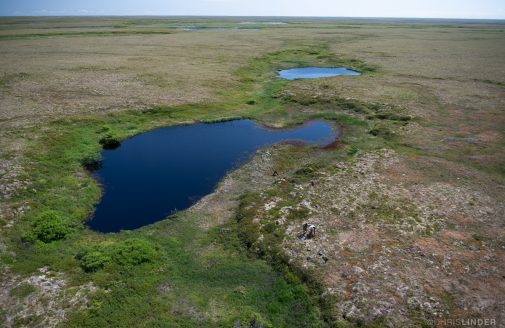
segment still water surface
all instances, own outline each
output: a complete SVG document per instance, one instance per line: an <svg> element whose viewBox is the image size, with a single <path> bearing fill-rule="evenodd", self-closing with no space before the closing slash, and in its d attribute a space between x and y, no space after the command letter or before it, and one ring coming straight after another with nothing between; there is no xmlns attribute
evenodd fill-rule
<svg viewBox="0 0 505 328"><path fill-rule="evenodd" d="M334 141L337 133L333 125L325 121L312 121L294 128L278 130L265 129L252 120L238 120L226 122L167 127L140 134L123 142L118 149L102 151L102 165L94 174L103 187L103 196L96 208L95 214L87 223L92 230L103 232L114 232L133 229L164 219L171 214L188 208L204 196L212 192L220 180L231 170L248 160L257 149L280 142L291 141L300 141L307 144L324 146Z"/></svg>
<svg viewBox="0 0 505 328"><path fill-rule="evenodd" d="M351 70L346 68L335 68L313 67L306 67L302 68L296 68L278 71L279 77L285 79L289 80L302 79L310 79L326 77L330 77L342 75L348 75L352 76L361 75L361 73L356 71Z"/></svg>

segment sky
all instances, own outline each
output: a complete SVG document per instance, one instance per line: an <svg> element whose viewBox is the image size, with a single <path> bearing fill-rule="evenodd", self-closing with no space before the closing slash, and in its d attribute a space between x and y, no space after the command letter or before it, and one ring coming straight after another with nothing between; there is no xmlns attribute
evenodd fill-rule
<svg viewBox="0 0 505 328"><path fill-rule="evenodd" d="M140 1L136 0L0 0L0 16L20 16L31 15L38 16L81 15L175 15L240 16L325 16L348 17L406 17L429 18L444 18L505 19L505 0L144 0Z"/></svg>

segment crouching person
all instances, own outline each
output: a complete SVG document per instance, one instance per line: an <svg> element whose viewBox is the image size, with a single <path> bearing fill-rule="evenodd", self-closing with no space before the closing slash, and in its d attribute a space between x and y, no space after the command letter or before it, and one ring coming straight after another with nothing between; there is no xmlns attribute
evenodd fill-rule
<svg viewBox="0 0 505 328"><path fill-rule="evenodd" d="M315 226L308 223L304 223L303 226L303 239L311 239L315 237L316 229L316 227Z"/></svg>

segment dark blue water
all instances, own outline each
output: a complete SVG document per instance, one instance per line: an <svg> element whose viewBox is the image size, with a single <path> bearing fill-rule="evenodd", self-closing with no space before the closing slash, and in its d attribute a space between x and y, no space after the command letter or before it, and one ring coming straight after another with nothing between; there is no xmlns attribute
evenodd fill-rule
<svg viewBox="0 0 505 328"><path fill-rule="evenodd" d="M248 159L259 148L284 141L299 141L316 145L325 145L331 143L336 137L336 132L330 123L322 121L314 121L295 128L283 130L271 130L263 128L250 120L239 120L220 123L200 124L162 128L141 134L123 142L118 149L102 151L103 164L95 173L102 185L104 193L93 217L87 224L91 229L102 232L113 232L134 229L161 220L175 212L186 209L204 196L212 192L224 175Z"/></svg>
<svg viewBox="0 0 505 328"><path fill-rule="evenodd" d="M344 68L328 68L308 67L303 68L296 68L278 71L279 77L285 79L289 80L302 79L309 79L325 77L329 77L343 75L349 75L353 76L360 75L362 73Z"/></svg>

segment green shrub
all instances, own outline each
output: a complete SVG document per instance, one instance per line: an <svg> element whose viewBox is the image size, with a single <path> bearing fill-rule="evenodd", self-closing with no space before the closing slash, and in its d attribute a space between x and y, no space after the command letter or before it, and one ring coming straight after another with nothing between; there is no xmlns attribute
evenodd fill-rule
<svg viewBox="0 0 505 328"><path fill-rule="evenodd" d="M74 227L68 220L61 217L60 215L53 211L46 211L39 216L32 226L31 230L27 236L30 241L39 240L45 243L49 243L55 241L63 239L68 235L74 231Z"/></svg>
<svg viewBox="0 0 505 328"><path fill-rule="evenodd" d="M125 267L129 267L145 263L154 262L158 257L158 252L151 243L145 240L137 238L132 238L112 244L102 245L96 245L85 249L76 255L76 259L78 260L81 267L85 272L93 272L104 268L107 264L111 263Z"/></svg>
<svg viewBox="0 0 505 328"><path fill-rule="evenodd" d="M120 142L118 138L109 133L100 139L99 142L105 150L106 149L112 149L116 148L120 146Z"/></svg>
<svg viewBox="0 0 505 328"><path fill-rule="evenodd" d="M127 266L131 266L140 264L148 262L153 262L157 256L157 252L153 246L147 241L142 239L136 238L132 238L120 243L116 244L112 253L113 261L120 265Z"/></svg>
<svg viewBox="0 0 505 328"><path fill-rule="evenodd" d="M100 168L101 164L101 155L98 153L93 153L95 154L88 155L84 157L81 161L81 163L87 170L94 171Z"/></svg>
<svg viewBox="0 0 505 328"><path fill-rule="evenodd" d="M93 272L103 268L105 265L111 261L111 258L102 251L95 248L78 255L77 258L79 262L82 269L87 272Z"/></svg>

